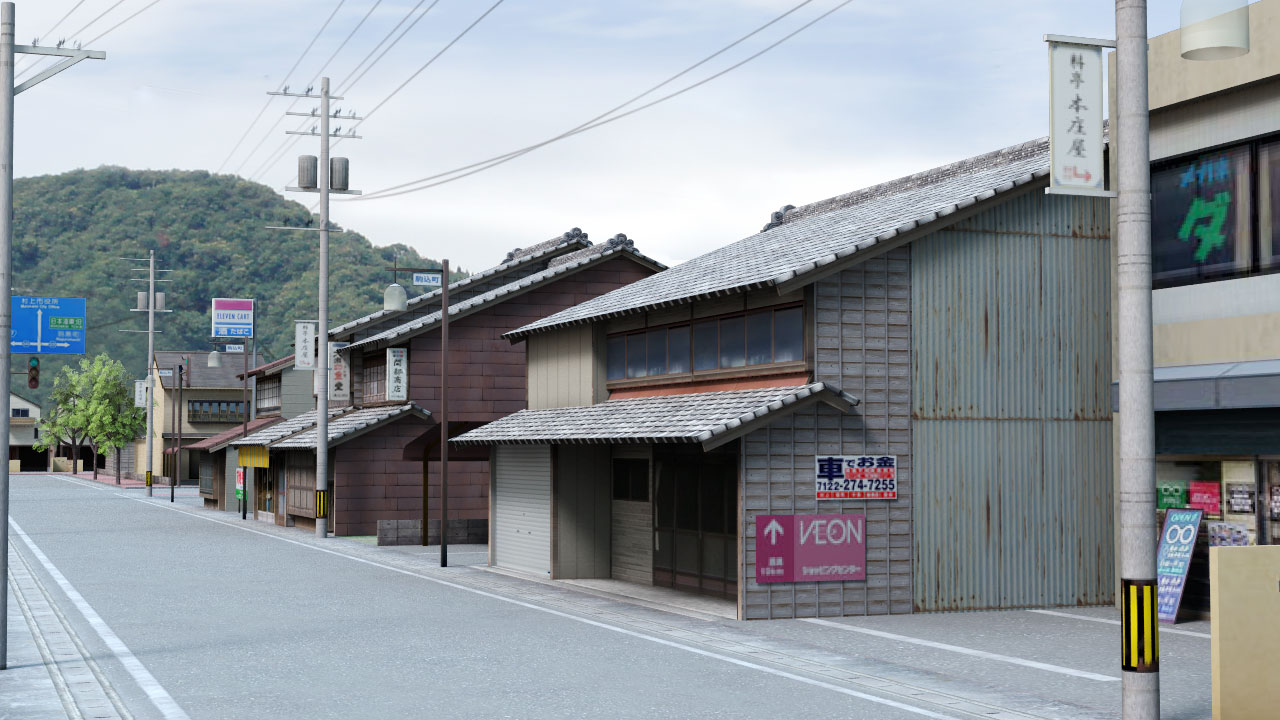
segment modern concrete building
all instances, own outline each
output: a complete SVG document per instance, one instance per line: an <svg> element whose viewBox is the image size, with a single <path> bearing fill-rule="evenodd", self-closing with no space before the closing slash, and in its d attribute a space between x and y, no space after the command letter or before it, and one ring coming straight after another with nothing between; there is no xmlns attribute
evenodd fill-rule
<svg viewBox="0 0 1280 720"><path fill-rule="evenodd" d="M1209 543L1280 543L1280 64L1280 0L1266 0L1249 5L1252 51L1236 59L1205 63L1181 59L1179 31L1152 38L1149 45L1152 195L1153 302L1158 502L1161 517L1168 507L1197 507L1204 512L1199 549L1190 571L1182 605L1193 610L1207 610L1209 597L1207 557Z"/></svg>
<svg viewBox="0 0 1280 720"><path fill-rule="evenodd" d="M728 598L742 619L858 615L921 611L1103 604L1112 600L1109 232L1107 199L1047 195L1048 142L1030 142L798 208L786 206L762 232L507 333L507 339L528 345L527 408L456 437L457 447L490 449L490 564L551 579L612 579Z"/></svg>
<svg viewBox="0 0 1280 720"><path fill-rule="evenodd" d="M379 311L329 330L329 340L341 344L340 356L349 372L349 396L330 403L329 437L332 502L329 526L339 535L374 535L389 524L416 524L416 537L396 532L398 542L420 542L425 486L429 513L428 541L439 540L439 419L441 294L438 290L411 298L405 311ZM455 435L525 407L525 345L513 345L502 338L503 333L662 270L664 266L637 252L632 242L621 235L595 246L576 228L563 236L509 253L502 263L450 284L450 435ZM278 507L280 522L310 524L315 518L315 413L313 409L230 444L267 448L277 495L284 499ZM450 456L450 539L455 542L482 542L488 537L488 451L456 452Z"/></svg>

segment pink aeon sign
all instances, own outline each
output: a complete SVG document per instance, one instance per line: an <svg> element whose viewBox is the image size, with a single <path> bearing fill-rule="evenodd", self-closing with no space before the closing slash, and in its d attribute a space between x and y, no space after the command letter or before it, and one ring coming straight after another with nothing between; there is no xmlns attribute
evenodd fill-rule
<svg viewBox="0 0 1280 720"><path fill-rule="evenodd" d="M865 514L840 514L836 515L756 515L756 582L763 583L865 580Z"/></svg>

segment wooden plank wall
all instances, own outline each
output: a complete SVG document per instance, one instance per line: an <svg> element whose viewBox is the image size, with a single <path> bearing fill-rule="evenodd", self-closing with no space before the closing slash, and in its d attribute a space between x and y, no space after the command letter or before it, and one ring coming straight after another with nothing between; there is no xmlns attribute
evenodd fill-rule
<svg viewBox="0 0 1280 720"><path fill-rule="evenodd" d="M912 498L910 249L905 246L815 284L810 309L816 381L829 382L862 400L853 414L843 414L825 405L800 412L747 435L742 444L741 472L743 477L740 606L743 619L811 617L912 612ZM867 581L757 585L755 579L756 514L863 513L867 518ZM814 458L818 455L892 454L897 456L899 498L893 501L815 501Z"/></svg>

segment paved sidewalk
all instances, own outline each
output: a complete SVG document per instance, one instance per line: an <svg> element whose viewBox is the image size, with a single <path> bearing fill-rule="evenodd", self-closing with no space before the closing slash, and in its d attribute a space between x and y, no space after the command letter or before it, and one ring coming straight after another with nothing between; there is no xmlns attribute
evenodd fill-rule
<svg viewBox="0 0 1280 720"><path fill-rule="evenodd" d="M66 720L68 716L23 611L22 605L10 587L8 601L8 668L0 672L0 682L5 690L0 693L0 720ZM15 560L11 551L11 563Z"/></svg>

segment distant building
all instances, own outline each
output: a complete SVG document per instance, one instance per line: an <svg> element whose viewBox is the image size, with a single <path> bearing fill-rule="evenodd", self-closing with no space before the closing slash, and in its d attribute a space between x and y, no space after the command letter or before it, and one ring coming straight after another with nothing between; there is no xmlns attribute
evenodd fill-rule
<svg viewBox="0 0 1280 720"><path fill-rule="evenodd" d="M20 471L40 471L49 469L49 453L45 451L37 451L32 447L39 438L38 422L41 418L41 406L11 391L10 405L11 409L9 440L9 451L10 469Z"/></svg>

